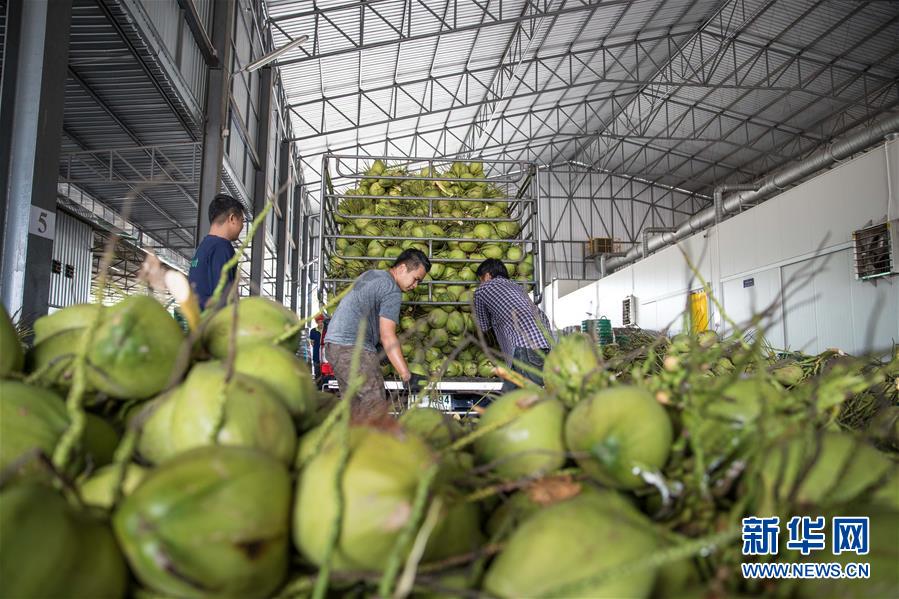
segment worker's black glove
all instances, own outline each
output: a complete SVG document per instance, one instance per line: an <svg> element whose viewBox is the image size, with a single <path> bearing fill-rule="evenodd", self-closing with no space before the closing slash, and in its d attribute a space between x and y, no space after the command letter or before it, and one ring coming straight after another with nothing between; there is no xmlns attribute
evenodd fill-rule
<svg viewBox="0 0 899 599"><path fill-rule="evenodd" d="M407 384L410 394L417 394L425 387L427 383L427 379L420 375L413 373L410 378Z"/></svg>

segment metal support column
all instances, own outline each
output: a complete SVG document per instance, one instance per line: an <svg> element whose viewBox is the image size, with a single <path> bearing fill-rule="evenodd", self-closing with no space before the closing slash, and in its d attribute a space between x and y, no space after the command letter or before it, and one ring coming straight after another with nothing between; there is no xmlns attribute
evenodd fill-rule
<svg viewBox="0 0 899 599"><path fill-rule="evenodd" d="M301 196L300 186L296 186L294 194L294 210L295 216L293 224L293 237L295 244L292 251L292 283L290 292L291 296L291 309L296 312L299 308L300 317L305 318L309 316L307 311L306 300L307 271L305 266L306 260L306 253L305 249L307 244L305 232L308 217L304 212Z"/></svg>
<svg viewBox="0 0 899 599"><path fill-rule="evenodd" d="M2 135L9 138L3 169L7 174L1 192L5 209L2 260L2 300L10 314L20 313L27 322L48 312L52 251L55 226L57 188L72 7L72 0L30 0L25 2L12 2L9 15L15 19L6 23L7 51L14 52L14 59L4 64L2 84L3 120L11 119L13 126Z"/></svg>
<svg viewBox="0 0 899 599"><path fill-rule="evenodd" d="M255 174L255 179L252 210L254 219L264 209L267 200L268 180L271 170L269 155L269 138L272 108L272 90L273 80L271 67L265 67L260 70L259 105L259 120L258 124L256 149L259 160L259 167ZM265 260L265 233L267 228L264 224L257 229L253 238L251 247L250 294L261 294Z"/></svg>
<svg viewBox="0 0 899 599"><path fill-rule="evenodd" d="M216 53L219 60L217 68L209 68L208 75L203 144L197 225L195 244L199 244L209 231L208 210L213 199L221 190L221 177L225 143L223 132L230 127L228 123L232 60L232 32L234 28L235 0L220 0L214 3L213 28L212 35Z"/></svg>
<svg viewBox="0 0 899 599"><path fill-rule="evenodd" d="M3 61L0 72L0 131L11 132L13 127L15 94L16 89L15 76L21 32L19 27L9 27L10 23L20 23L22 2L6 2L3 7L5 20ZM0 256L2 256L6 211L8 201L9 165L12 146L12 134L0 135L0 195L2 199L0 203Z"/></svg>
<svg viewBox="0 0 899 599"><path fill-rule="evenodd" d="M302 216L302 222L299 218L295 226L297 233L297 245L299 249L299 254L297 262L297 270L299 271L300 287L300 316L304 318L309 318L309 277L309 265L310 261L309 240L309 225L311 217L303 212L303 206L302 197L298 192L297 197L297 206ZM300 226L301 221L302 223L302 231Z"/></svg>
<svg viewBox="0 0 899 599"><path fill-rule="evenodd" d="M275 296L278 302L284 303L284 289L288 260L288 240L290 236L292 227L292 221L297 218L295 207L290 206L290 200L293 196L292 191L290 166L291 162L291 142L282 141L279 156L278 197L276 198L281 216L276 232L276 275Z"/></svg>

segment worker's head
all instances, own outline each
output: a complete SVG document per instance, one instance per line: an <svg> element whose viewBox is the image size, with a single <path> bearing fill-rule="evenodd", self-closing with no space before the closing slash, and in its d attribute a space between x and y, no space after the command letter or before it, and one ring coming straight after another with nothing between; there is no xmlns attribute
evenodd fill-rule
<svg viewBox="0 0 899 599"><path fill-rule="evenodd" d="M237 199L225 194L217 194L210 204L208 213L211 233L232 241L237 240L244 228L244 207Z"/></svg>
<svg viewBox="0 0 899 599"><path fill-rule="evenodd" d="M500 260L493 258L488 258L481 263L476 270L476 274L481 283L487 282L495 278L503 278L508 279L509 275L505 266Z"/></svg>
<svg viewBox="0 0 899 599"><path fill-rule="evenodd" d="M314 319L316 324L319 329L323 326L324 319L324 315L320 313Z"/></svg>
<svg viewBox="0 0 899 599"><path fill-rule="evenodd" d="M428 258L422 251L412 248L403 251L396 259L390 270L390 272L400 289L405 292L416 288L419 283L423 280L431 268L431 264Z"/></svg>

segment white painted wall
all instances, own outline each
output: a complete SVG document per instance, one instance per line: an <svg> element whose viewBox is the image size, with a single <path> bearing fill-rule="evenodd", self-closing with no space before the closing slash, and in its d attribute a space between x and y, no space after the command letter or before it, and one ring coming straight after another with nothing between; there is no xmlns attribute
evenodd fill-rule
<svg viewBox="0 0 899 599"><path fill-rule="evenodd" d="M556 280L546 291L546 311L557 327L579 324L585 318L608 316L616 327L621 325L621 301L632 294L638 301L637 324L646 329L681 331L688 292L703 287L690 265L710 284L728 317L742 327L756 314L770 307L766 338L775 347L815 353L834 346L851 353L885 350L899 340L899 276L868 282L856 281L853 270L852 232L873 222L899 218L899 140L879 146L765 202L706 230L586 286L566 293L566 283ZM712 307L712 326L723 333L732 328Z"/></svg>

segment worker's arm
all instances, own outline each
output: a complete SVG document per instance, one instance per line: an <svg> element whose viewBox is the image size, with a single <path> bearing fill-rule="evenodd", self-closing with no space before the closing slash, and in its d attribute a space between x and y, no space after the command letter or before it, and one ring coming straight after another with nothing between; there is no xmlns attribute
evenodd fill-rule
<svg viewBox="0 0 899 599"><path fill-rule="evenodd" d="M408 382L411 376L407 363L402 353L401 344L396 333L396 322L388 318L381 316L379 319L380 341L390 362L398 373L404 382Z"/></svg>

